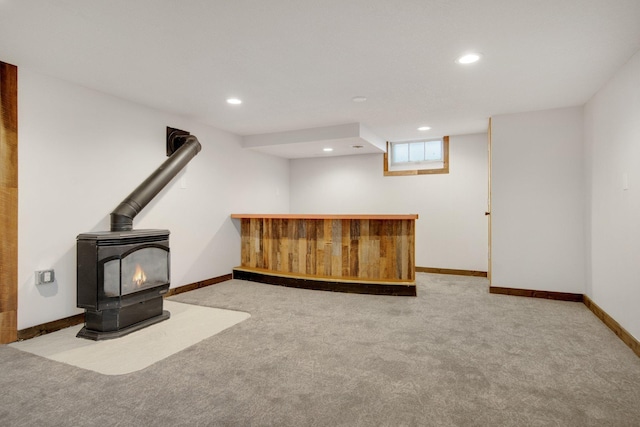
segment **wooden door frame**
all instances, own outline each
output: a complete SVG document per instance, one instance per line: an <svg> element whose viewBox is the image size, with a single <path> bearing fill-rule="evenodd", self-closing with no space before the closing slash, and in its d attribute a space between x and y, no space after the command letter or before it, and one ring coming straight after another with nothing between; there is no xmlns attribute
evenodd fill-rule
<svg viewBox="0 0 640 427"><path fill-rule="evenodd" d="M18 157L17 67L0 61L0 213L0 344L10 343L17 340L17 309L18 231Z"/></svg>
<svg viewBox="0 0 640 427"><path fill-rule="evenodd" d="M492 279L492 225L491 186L492 164L492 119L490 116L488 126L488 188L487 209L486 214L488 218L488 258L487 275L489 282L489 287L491 287Z"/></svg>

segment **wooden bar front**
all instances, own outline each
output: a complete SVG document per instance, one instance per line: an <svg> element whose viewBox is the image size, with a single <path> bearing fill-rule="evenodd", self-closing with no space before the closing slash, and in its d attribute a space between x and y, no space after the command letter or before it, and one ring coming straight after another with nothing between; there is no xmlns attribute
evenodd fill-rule
<svg viewBox="0 0 640 427"><path fill-rule="evenodd" d="M282 285L317 289L395 295L415 295L415 265L414 256L416 215L287 215L233 214L232 218L241 219L241 266L234 269L234 277Z"/></svg>

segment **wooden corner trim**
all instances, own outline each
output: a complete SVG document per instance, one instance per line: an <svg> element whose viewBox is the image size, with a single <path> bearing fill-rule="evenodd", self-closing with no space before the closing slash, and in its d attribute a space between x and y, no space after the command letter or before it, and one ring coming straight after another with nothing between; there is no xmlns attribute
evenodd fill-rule
<svg viewBox="0 0 640 427"><path fill-rule="evenodd" d="M463 276L487 277L487 272L483 271L466 270L458 269L448 269L440 268L422 267L416 266L415 269L416 272L432 273L439 274L460 275Z"/></svg>
<svg viewBox="0 0 640 427"><path fill-rule="evenodd" d="M164 298L176 295L186 292L216 284L233 279L232 278L232 274L227 274L220 276L216 277L193 283L169 289L167 293L163 296L166 297Z"/></svg>
<svg viewBox="0 0 640 427"><path fill-rule="evenodd" d="M489 291L492 294L498 294L516 296L520 296L564 301L577 302L583 302L583 294L567 293L563 292L547 291L524 289L501 287L490 286Z"/></svg>
<svg viewBox="0 0 640 427"><path fill-rule="evenodd" d="M498 294L539 298L576 302L583 302L587 308L618 336L639 358L640 356L640 342L607 313L594 302L586 295L580 294L546 291L541 291L525 289L498 287L491 286L488 291L493 294Z"/></svg>
<svg viewBox="0 0 640 427"><path fill-rule="evenodd" d="M583 296L585 306L608 327L640 358L640 342L636 339L624 328L586 295Z"/></svg>

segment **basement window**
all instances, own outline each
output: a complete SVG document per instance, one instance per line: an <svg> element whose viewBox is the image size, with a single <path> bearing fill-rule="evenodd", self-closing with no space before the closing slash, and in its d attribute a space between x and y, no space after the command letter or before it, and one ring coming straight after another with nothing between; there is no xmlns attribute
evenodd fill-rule
<svg viewBox="0 0 640 427"><path fill-rule="evenodd" d="M430 139L410 141L391 142L387 142L387 150L384 156L384 176L391 176L415 175L430 174L440 174L449 173L449 137L446 136L440 139Z"/></svg>

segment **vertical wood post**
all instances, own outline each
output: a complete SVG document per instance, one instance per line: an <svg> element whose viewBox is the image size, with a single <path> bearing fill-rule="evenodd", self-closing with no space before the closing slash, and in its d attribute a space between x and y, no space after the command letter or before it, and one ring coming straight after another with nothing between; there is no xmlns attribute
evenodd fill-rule
<svg viewBox="0 0 640 427"><path fill-rule="evenodd" d="M17 95L17 67L0 61L0 219L0 344L9 343L17 340L17 267L18 257L17 253L18 181Z"/></svg>

